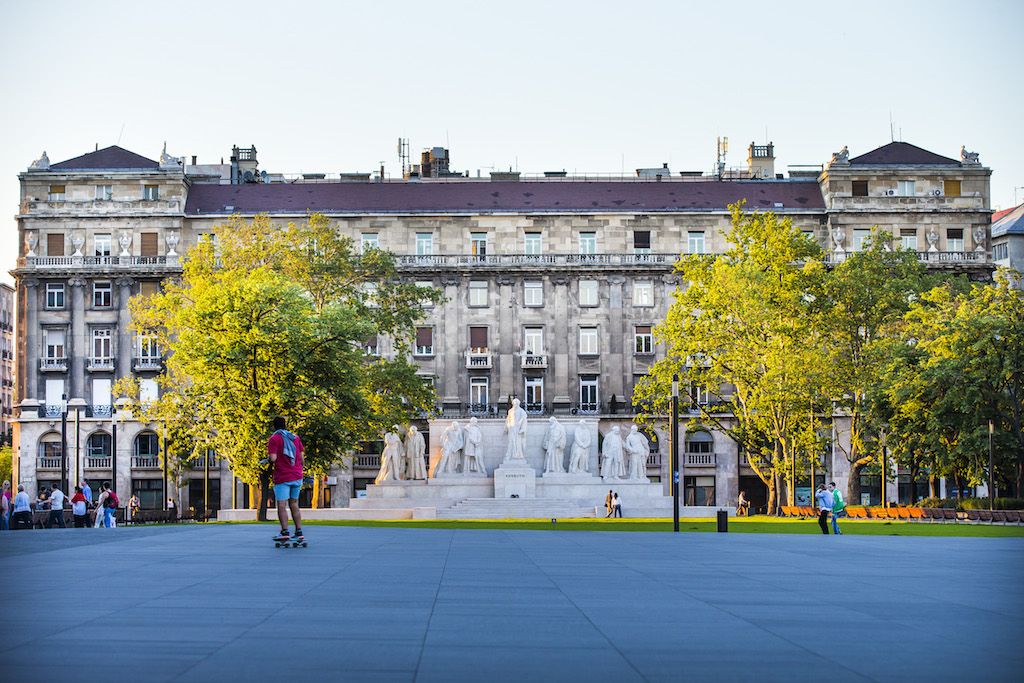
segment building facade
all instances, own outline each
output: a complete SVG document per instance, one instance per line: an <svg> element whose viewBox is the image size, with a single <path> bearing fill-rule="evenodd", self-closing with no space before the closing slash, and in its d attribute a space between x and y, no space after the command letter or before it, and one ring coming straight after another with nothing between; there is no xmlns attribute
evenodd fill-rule
<svg viewBox="0 0 1024 683"><path fill-rule="evenodd" d="M750 169L729 179L662 173L595 181L566 177L524 178L514 173L493 174L491 179L417 176L396 181L352 175L287 178L258 172L255 148L233 150L232 164L218 167L187 165L165 153L155 162L114 146L51 166L45 156L21 175L18 341L17 478L30 489L61 477L108 479L116 473L119 496L139 492L152 507L163 495L158 425L138 423L112 399L111 382L136 375L145 393L157 391L154 378L162 369L160 348L129 333L126 300L181 272L181 256L234 215L247 219L264 212L280 223L304 220L310 211L322 213L360 248L374 247L394 252L407 281L442 289L448 303L427 309L412 356L425 378L432 378L438 398L437 415L446 419L497 416L514 396L533 414L595 418L601 432L633 421L632 395L635 384L663 354L651 332L667 313L679 281L672 266L680 254L723 252L730 223L729 205L744 200L748 210L774 211L820 242L834 261L859 248L873 224L887 229L931 267L961 271L978 280L990 279L988 170L966 155L959 163L901 142L852 159L844 150L815 172L774 174L774 146L750 146ZM729 438L698 429L681 446L686 501L695 504L722 504L763 487ZM180 489L167 492L186 506L228 507L243 501L225 462L211 462L213 468L184 472ZM378 460L370 447L330 479L330 505L340 506L375 477ZM667 433L654 429L648 473L669 488ZM370 341L369 353L393 354L386 337ZM824 466L838 482L844 477L843 464L833 458Z"/></svg>

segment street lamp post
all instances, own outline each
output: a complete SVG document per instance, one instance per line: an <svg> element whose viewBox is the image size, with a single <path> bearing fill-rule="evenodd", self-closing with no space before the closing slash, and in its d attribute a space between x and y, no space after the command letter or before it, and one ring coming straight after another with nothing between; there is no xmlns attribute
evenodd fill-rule
<svg viewBox="0 0 1024 683"><path fill-rule="evenodd" d="M116 496L117 490L117 444L116 421L116 406L112 405L111 410L112 447L111 448L111 462L112 474L111 472L112 489Z"/></svg>
<svg viewBox="0 0 1024 683"><path fill-rule="evenodd" d="M66 436L68 408L67 403L67 395L62 393L61 406L61 478L61 491L66 493L67 489L67 440Z"/></svg>
<svg viewBox="0 0 1024 683"><path fill-rule="evenodd" d="M167 429L166 422L163 426L163 496L162 494L163 504L162 508L165 513L168 509L168 498L169 494L168 487L168 468L167 464L168 446Z"/></svg>
<svg viewBox="0 0 1024 683"><path fill-rule="evenodd" d="M680 483L678 437L678 415L679 381L678 374L674 374L672 381L672 420L671 429L672 433L671 444L671 457L672 483L674 532L679 532Z"/></svg>
<svg viewBox="0 0 1024 683"><path fill-rule="evenodd" d="M989 419L989 453L988 476L988 487L989 505L990 511L994 509L994 498L995 494L994 481L994 464L993 441L994 425L993 420Z"/></svg>

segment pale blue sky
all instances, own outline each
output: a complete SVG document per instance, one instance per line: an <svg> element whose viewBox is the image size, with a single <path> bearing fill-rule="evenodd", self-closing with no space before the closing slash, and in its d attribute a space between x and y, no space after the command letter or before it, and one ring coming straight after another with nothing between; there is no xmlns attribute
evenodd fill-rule
<svg viewBox="0 0 1024 683"><path fill-rule="evenodd" d="M779 172L792 164L822 164L846 144L853 157L890 142L890 114L899 139L956 159L963 144L992 169L992 205L1005 208L1024 200L1024 139L1021 132L1024 4L1018 1L932 2L620 2L260 2L0 2L0 81L7 96L0 112L0 206L7 217L0 242L0 269L6 282L16 256L17 175L45 149L54 163L115 143L156 160L166 139L169 153L211 163L228 157L232 144L258 146L261 170L286 173L376 170L382 160L391 176L400 172L395 140L408 137L413 156L431 145L449 146L453 171L516 167L526 173L557 169L608 173L669 163L673 170L711 170L717 136L729 136L728 166L744 166L748 143L774 141Z"/></svg>

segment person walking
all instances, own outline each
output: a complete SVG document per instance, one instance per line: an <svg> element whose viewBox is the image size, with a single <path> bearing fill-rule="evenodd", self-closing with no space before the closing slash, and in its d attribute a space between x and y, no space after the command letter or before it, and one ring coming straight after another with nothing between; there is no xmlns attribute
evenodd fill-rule
<svg viewBox="0 0 1024 683"><path fill-rule="evenodd" d="M93 496L93 492L88 482L88 478L83 478L81 484L82 492L84 497L86 498L87 506L91 506L94 501Z"/></svg>
<svg viewBox="0 0 1024 683"><path fill-rule="evenodd" d="M9 520L11 512L11 502L12 498L10 488L10 480L4 480L2 487L2 491L0 491L0 530L9 530Z"/></svg>
<svg viewBox="0 0 1024 683"><path fill-rule="evenodd" d="M820 484L817 489L816 498L819 509L819 513L818 522L823 534L828 536L828 519L833 506L834 496L826 488L824 484Z"/></svg>
<svg viewBox="0 0 1024 683"><path fill-rule="evenodd" d="M50 502L50 512L46 524L46 528L53 528L54 522L61 528L66 528L66 524L64 520L64 502L66 495L59 488L58 484L54 483L51 487Z"/></svg>
<svg viewBox="0 0 1024 683"><path fill-rule="evenodd" d="M104 525L107 528L111 528L113 516L110 514L111 502L113 505L113 509L116 510L117 500L111 489L109 482L103 482L102 489L96 504L96 512L94 528L99 528Z"/></svg>
<svg viewBox="0 0 1024 683"><path fill-rule="evenodd" d="M614 516L620 518L622 517L621 501L619 498L617 493L615 493L612 500L614 512Z"/></svg>
<svg viewBox="0 0 1024 683"><path fill-rule="evenodd" d="M18 484L18 492L13 499L12 518L13 528L32 529L32 511L29 496L25 491L23 485Z"/></svg>
<svg viewBox="0 0 1024 683"><path fill-rule="evenodd" d="M71 499L72 508L75 528L86 528L88 525L88 510L87 501L81 486L75 487L75 494Z"/></svg>
<svg viewBox="0 0 1024 683"><path fill-rule="evenodd" d="M839 527L838 523L838 519L840 515L845 513L845 502L841 493L837 488L835 482L828 483L828 490L833 494L833 507L831 513L831 522L834 534L839 535L843 533Z"/></svg>
<svg viewBox="0 0 1024 683"><path fill-rule="evenodd" d="M281 530L274 541L302 541L304 538L301 527L301 518L298 500L303 478L303 445L298 435L287 431L285 418L277 415L273 422L274 432L268 441L268 458L274 469L274 491ZM295 535L290 537L288 518L289 508L295 524Z"/></svg>
<svg viewBox="0 0 1024 683"><path fill-rule="evenodd" d="M140 501L137 495L133 493L130 499L129 506L129 520L134 523L140 508Z"/></svg>
<svg viewBox="0 0 1024 683"><path fill-rule="evenodd" d="M740 491L738 499L737 516L749 516L750 503L747 500L745 496L745 491Z"/></svg>
<svg viewBox="0 0 1024 683"><path fill-rule="evenodd" d="M606 518L610 517L614 514L613 501L613 494L612 490L609 490L606 499Z"/></svg>

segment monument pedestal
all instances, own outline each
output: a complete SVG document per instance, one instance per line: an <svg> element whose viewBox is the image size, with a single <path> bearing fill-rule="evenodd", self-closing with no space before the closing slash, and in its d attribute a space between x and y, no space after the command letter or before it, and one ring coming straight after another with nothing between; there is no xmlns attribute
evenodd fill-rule
<svg viewBox="0 0 1024 683"><path fill-rule="evenodd" d="M526 461L519 462L504 462L493 472L494 484L494 499L525 498L536 498L536 472Z"/></svg>

